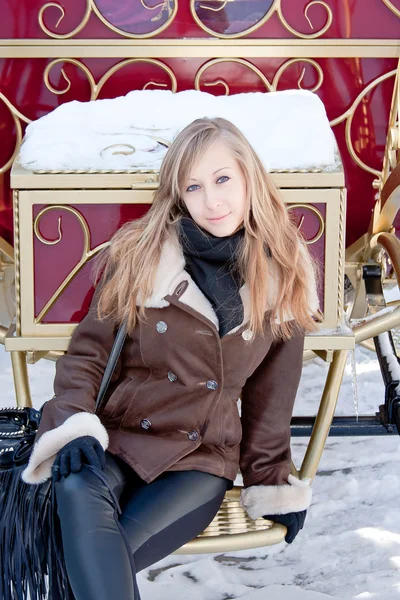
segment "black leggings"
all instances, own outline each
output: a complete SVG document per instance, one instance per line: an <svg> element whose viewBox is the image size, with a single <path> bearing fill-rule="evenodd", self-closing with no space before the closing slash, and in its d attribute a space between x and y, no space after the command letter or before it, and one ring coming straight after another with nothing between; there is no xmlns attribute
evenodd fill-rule
<svg viewBox="0 0 400 600"><path fill-rule="evenodd" d="M106 451L106 469L102 472L85 464L79 473L72 473L55 484L56 496L67 572L75 600L140 600L136 579L136 573L165 557L202 532L210 523L218 511L230 481L214 475L194 470L165 472L148 485L122 460Z"/></svg>

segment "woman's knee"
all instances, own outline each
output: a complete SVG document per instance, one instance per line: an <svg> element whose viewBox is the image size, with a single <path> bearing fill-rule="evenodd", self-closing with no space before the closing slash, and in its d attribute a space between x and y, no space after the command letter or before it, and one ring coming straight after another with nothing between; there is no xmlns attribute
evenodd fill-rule
<svg viewBox="0 0 400 600"><path fill-rule="evenodd" d="M84 464L79 472L72 472L66 477L62 477L55 485L56 495L57 499L66 499L70 503L81 503L85 498L92 497L99 495L104 496L104 492L107 487L111 496L111 490L113 496L119 499L127 479L127 475L126 471L116 459L106 451L106 466L104 471L97 473L94 468Z"/></svg>
<svg viewBox="0 0 400 600"><path fill-rule="evenodd" d="M80 505L84 500L84 498L89 496L94 490L92 478L90 473L85 464L80 471L75 473L70 473L67 477L62 477L59 481L55 483L55 492L58 503L68 502L68 506L73 507L74 503Z"/></svg>
<svg viewBox="0 0 400 600"><path fill-rule="evenodd" d="M95 473L89 470L88 466L84 465L80 471L61 478L55 485L57 511L61 524L64 536L82 535L86 531L91 531L112 526L117 518L117 505L113 496L104 481Z"/></svg>

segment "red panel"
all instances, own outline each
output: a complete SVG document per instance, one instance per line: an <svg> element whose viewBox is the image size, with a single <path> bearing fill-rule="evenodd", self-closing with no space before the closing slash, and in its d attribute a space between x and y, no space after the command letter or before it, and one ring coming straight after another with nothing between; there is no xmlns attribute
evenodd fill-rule
<svg viewBox="0 0 400 600"><path fill-rule="evenodd" d="M10 188L10 171L8 171L0 176L0 237L4 238L9 243L13 246L13 225L12 202Z"/></svg>
<svg viewBox="0 0 400 600"><path fill-rule="evenodd" d="M295 208L290 211L291 216L298 227L301 225L301 231L305 239L310 242L318 235L320 224L318 217L310 210L299 208ZM320 309L323 313L325 309L324 298L325 261L325 249L326 237L324 232L319 239L308 246L309 250L319 263L320 267L320 276L318 289L318 293L320 306ZM326 203L313 203L312 206L320 212L324 223L326 225Z"/></svg>
<svg viewBox="0 0 400 600"><path fill-rule="evenodd" d="M84 247L83 230L76 215L62 208L56 207L42 215L39 224L40 235L49 242L59 239L58 222L61 217L61 240L53 245L44 244L40 239L34 237L34 274L35 296L35 318L37 316L53 294L81 259ZM114 232L126 222L141 216L148 210L147 205L127 204L83 204L71 206L85 219L90 231L90 249L94 249L111 238ZM78 323L87 312L93 292L91 273L93 261L85 264L42 320L41 323ZM316 236L320 224L314 213L305 209L297 208L291 211L293 221L299 225L306 240L311 240ZM324 279L325 234L311 247L312 254L321 262L321 284ZM314 204L315 208L319 210L324 221L326 215L325 204ZM33 221L37 216L45 205L35 205L33 209ZM323 309L323 286L321 285L319 291L321 311Z"/></svg>
<svg viewBox="0 0 400 600"><path fill-rule="evenodd" d="M39 224L40 235L47 241L59 240L58 225L59 216L61 220L61 239L56 245L46 245L35 236L34 241L35 318L37 316L59 286L81 259L84 248L84 237L82 228L76 215L57 207L42 215ZM130 204L83 204L70 206L79 212L87 223L90 233L90 249L94 249L111 238L114 232L126 222L141 217L148 209L148 205ZM41 321L43 323L78 323L87 312L93 292L91 276L93 261L89 261L80 271ZM36 204L33 208L33 221L45 206Z"/></svg>

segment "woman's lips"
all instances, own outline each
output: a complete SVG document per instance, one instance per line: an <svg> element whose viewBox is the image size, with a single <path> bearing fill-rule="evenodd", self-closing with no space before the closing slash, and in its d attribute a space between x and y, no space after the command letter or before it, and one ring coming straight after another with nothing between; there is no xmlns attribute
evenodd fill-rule
<svg viewBox="0 0 400 600"><path fill-rule="evenodd" d="M217 218L208 218L207 220L214 222L220 221L229 215L231 213L227 213L227 214Z"/></svg>

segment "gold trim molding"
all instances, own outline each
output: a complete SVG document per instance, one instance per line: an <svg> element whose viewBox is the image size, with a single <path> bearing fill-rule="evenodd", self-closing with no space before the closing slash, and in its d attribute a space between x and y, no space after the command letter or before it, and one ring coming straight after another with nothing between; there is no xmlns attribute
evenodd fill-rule
<svg viewBox="0 0 400 600"><path fill-rule="evenodd" d="M0 39L0 58L52 58L56 56L62 58L117 58L197 58L230 58L239 56L243 58L330 58L400 58L400 41L396 39L334 39L305 40L301 39L239 39L232 40L218 39L147 39L135 40L88 39L58 40L34 39Z"/></svg>
<svg viewBox="0 0 400 600"><path fill-rule="evenodd" d="M20 227L19 212L20 206L19 191L14 189L13 194L13 201L14 249L15 271L15 290L16 312L16 321L15 325L16 329L16 335L21 336L21 277L20 268L21 264L20 259Z"/></svg>

